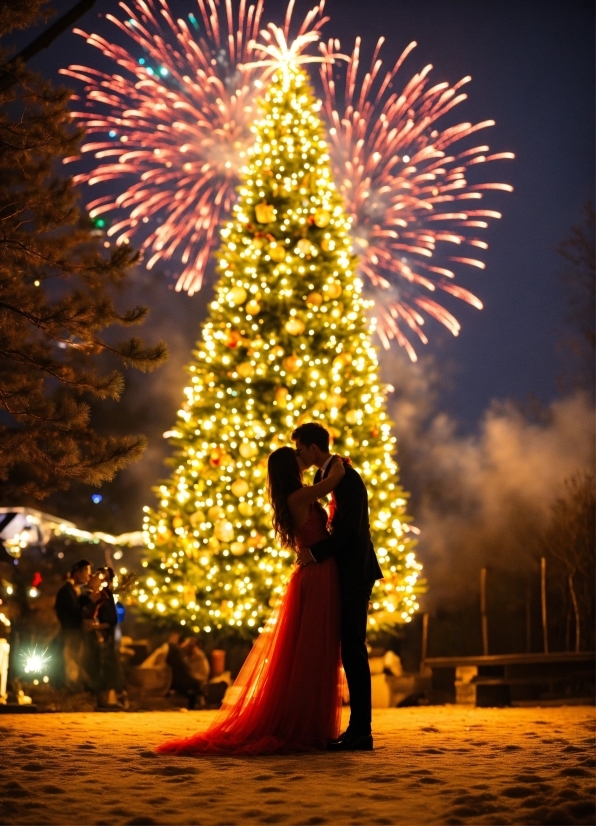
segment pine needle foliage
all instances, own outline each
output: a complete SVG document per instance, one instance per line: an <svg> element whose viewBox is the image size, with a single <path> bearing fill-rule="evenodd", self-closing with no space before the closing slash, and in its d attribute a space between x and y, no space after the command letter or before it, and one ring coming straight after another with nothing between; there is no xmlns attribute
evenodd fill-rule
<svg viewBox="0 0 596 826"><path fill-rule="evenodd" d="M40 499L57 490L66 490L74 481L99 485L142 454L146 441L144 435L102 436L90 423L90 400L118 399L124 386L122 373L105 363L107 354L114 362L146 371L156 367L167 357L164 343L147 347L137 336L114 341L110 328L142 324L148 312L143 306L119 310L116 298L136 260L136 254L125 246L108 251L92 223L79 210L71 180L61 174L61 159L77 153L81 134L73 128L68 109L69 91L55 88L17 63L9 68L18 82L0 92L0 487L2 500L15 503L31 496ZM15 28L25 28L40 5L35 3L10 4L2 11L0 37Z"/></svg>

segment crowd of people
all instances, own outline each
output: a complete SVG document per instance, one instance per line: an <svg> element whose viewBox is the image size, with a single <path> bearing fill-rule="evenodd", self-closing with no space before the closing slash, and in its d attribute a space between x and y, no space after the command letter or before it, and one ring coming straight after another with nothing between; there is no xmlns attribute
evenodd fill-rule
<svg viewBox="0 0 596 826"><path fill-rule="evenodd" d="M89 691L95 693L98 709L117 710L128 706L119 648L118 616L114 594L114 570L107 566L93 571L91 563L82 558L71 569L55 600L55 612L60 625L58 641L61 654L62 676L61 682L67 690L75 693ZM179 632L172 632L166 642L155 650L142 664L141 668L169 667L171 674L171 690L187 699L189 709L220 702L226 687L225 683L209 686L210 665L196 638L181 639Z"/></svg>

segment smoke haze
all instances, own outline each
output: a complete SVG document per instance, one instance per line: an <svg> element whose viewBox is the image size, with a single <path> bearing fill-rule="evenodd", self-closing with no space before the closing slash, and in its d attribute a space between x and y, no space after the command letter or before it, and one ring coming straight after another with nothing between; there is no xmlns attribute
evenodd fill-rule
<svg viewBox="0 0 596 826"><path fill-rule="evenodd" d="M594 463L594 412L585 396L577 394L552 402L549 407L524 410L512 402L493 403L485 413L474 435L460 435L455 420L435 409L439 389L444 381L431 357L413 366L397 353L384 358L383 375L396 389L389 402L398 442L398 456L404 487L411 492L410 510L421 534L418 552L430 588L422 603L428 611L438 606L449 608L478 596L478 571L483 566L526 578L535 570L536 538L548 517L549 506L562 489L564 479Z"/></svg>

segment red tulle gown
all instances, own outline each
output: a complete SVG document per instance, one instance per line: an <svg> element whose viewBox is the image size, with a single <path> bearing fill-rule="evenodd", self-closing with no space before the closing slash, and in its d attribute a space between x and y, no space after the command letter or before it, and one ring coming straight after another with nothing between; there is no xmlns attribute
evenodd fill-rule
<svg viewBox="0 0 596 826"><path fill-rule="evenodd" d="M335 560L330 558L323 562L294 568L272 615L255 643L217 717L206 731L184 739L167 742L157 748L157 752L187 755L250 755L297 752L325 749L327 740L338 737L341 711L340 644L340 602L338 576ZM308 546L326 536L327 514L317 502L299 533L300 544Z"/></svg>

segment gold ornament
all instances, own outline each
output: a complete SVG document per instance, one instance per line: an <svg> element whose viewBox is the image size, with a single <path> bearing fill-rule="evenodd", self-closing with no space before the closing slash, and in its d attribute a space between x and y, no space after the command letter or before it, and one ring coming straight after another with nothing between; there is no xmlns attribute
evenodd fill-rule
<svg viewBox="0 0 596 826"><path fill-rule="evenodd" d="M240 377L245 379L254 375L254 369L253 365L249 362L245 362L240 364L237 368L237 372Z"/></svg>
<svg viewBox="0 0 596 826"><path fill-rule="evenodd" d="M238 508L239 511L242 516L252 516L254 512L253 506L249 502L245 501L239 503Z"/></svg>
<svg viewBox="0 0 596 826"><path fill-rule="evenodd" d="M355 425L360 423L363 415L362 410L356 409L350 409L346 414L346 419L347 423L351 425Z"/></svg>
<svg viewBox="0 0 596 826"><path fill-rule="evenodd" d="M271 353L278 359L283 357L284 355L284 351L282 347L278 345L276 346L275 346L271 349Z"/></svg>
<svg viewBox="0 0 596 826"><path fill-rule="evenodd" d="M327 396L326 400L326 404L329 409L335 408L340 409L347 401L347 399L343 397L338 393L332 393Z"/></svg>
<svg viewBox="0 0 596 826"><path fill-rule="evenodd" d="M324 285L323 290L327 299L335 299L339 297L342 293L342 288L339 282L334 280Z"/></svg>
<svg viewBox="0 0 596 826"><path fill-rule="evenodd" d="M202 510L198 510L191 514L189 518L190 523L193 528L197 528L201 523L205 522L205 514Z"/></svg>
<svg viewBox="0 0 596 826"><path fill-rule="evenodd" d="M284 408L286 404L290 395L288 389L284 387L277 388L275 395L275 399L278 405Z"/></svg>
<svg viewBox="0 0 596 826"><path fill-rule="evenodd" d="M255 206L255 214L257 222L265 224L273 222L275 214L275 209L273 205L268 205L264 200L263 202Z"/></svg>
<svg viewBox="0 0 596 826"><path fill-rule="evenodd" d="M240 444L239 451L243 458L251 458L258 454L258 448L255 442L243 442Z"/></svg>
<svg viewBox="0 0 596 826"><path fill-rule="evenodd" d="M245 553L246 549L246 545L242 542L233 542L230 546L231 553L235 556L240 556Z"/></svg>
<svg viewBox="0 0 596 826"><path fill-rule="evenodd" d="M328 211L322 208L316 210L314 217L314 222L317 227L322 228L326 227L330 221L330 215Z"/></svg>
<svg viewBox="0 0 596 826"><path fill-rule="evenodd" d="M207 513L209 520L213 523L220 521L225 515L224 509L220 506L214 505L209 508Z"/></svg>
<svg viewBox="0 0 596 826"><path fill-rule="evenodd" d="M217 552L220 548L220 543L218 539L214 536L210 537L207 543L209 550L213 552Z"/></svg>
<svg viewBox="0 0 596 826"><path fill-rule="evenodd" d="M263 548L266 544L266 538L257 532L255 534L250 536L247 543L249 547L256 548Z"/></svg>
<svg viewBox="0 0 596 826"><path fill-rule="evenodd" d="M265 240L263 237L259 236L255 236L253 240L253 245L256 249L260 249L259 250L263 248L265 244Z"/></svg>
<svg viewBox="0 0 596 826"><path fill-rule="evenodd" d="M234 496L238 497L238 498L243 496L249 491L249 486L245 479L239 478L232 483L231 490Z"/></svg>
<svg viewBox="0 0 596 826"><path fill-rule="evenodd" d="M284 260L286 253L284 247L279 244L272 243L269 248L269 254L271 258L274 262L280 262Z"/></svg>
<svg viewBox="0 0 596 826"><path fill-rule="evenodd" d="M348 365L352 360L352 356L348 353L342 353L337 356L333 361L333 367L337 370Z"/></svg>
<svg viewBox="0 0 596 826"><path fill-rule="evenodd" d="M300 319L296 317L292 317L286 322L285 326L285 330L291 335L296 336L300 335L304 332L305 326L304 322Z"/></svg>
<svg viewBox="0 0 596 826"><path fill-rule="evenodd" d="M323 301L323 297L320 293L315 291L311 293L307 296L306 303L309 307L320 307Z"/></svg>
<svg viewBox="0 0 596 826"><path fill-rule="evenodd" d="M260 303L257 300L253 299L246 304L245 309L247 314L253 316L257 315L260 311L261 307Z"/></svg>
<svg viewBox="0 0 596 826"><path fill-rule="evenodd" d="M233 527L231 523L224 520L222 520L215 524L214 530L214 534L217 540L219 540L222 542L229 542L233 539L234 535Z"/></svg>
<svg viewBox="0 0 596 826"><path fill-rule="evenodd" d="M176 514L173 518L172 523L174 528L178 528L183 527L184 523L180 515L181 514Z"/></svg>
<svg viewBox="0 0 596 826"><path fill-rule="evenodd" d="M295 355L291 355L284 359L282 363L284 368L287 372L292 373L297 372L302 364L302 360Z"/></svg>
<svg viewBox="0 0 596 826"><path fill-rule="evenodd" d="M298 241L297 245L298 251L304 255L307 255L311 253L312 249L312 244L307 238L303 238Z"/></svg>
<svg viewBox="0 0 596 826"><path fill-rule="evenodd" d="M196 589L189 583L184 583L183 588L183 595L182 593L184 603L187 605L194 602L196 597Z"/></svg>
<svg viewBox="0 0 596 826"><path fill-rule="evenodd" d="M227 292L226 297L227 301L234 306L243 304L246 300L247 296L247 292L245 288L241 286L234 286Z"/></svg>

